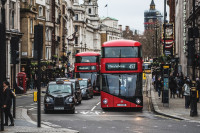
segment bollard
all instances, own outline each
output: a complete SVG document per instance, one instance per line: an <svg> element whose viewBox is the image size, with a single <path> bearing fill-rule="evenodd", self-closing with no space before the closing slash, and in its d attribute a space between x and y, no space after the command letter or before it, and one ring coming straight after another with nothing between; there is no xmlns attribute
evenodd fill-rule
<svg viewBox="0 0 200 133"><path fill-rule="evenodd" d="M198 115L197 108L197 93L195 85L196 82L194 81L192 81L192 86L190 90L190 108L191 106L190 115L191 117L196 116Z"/></svg>

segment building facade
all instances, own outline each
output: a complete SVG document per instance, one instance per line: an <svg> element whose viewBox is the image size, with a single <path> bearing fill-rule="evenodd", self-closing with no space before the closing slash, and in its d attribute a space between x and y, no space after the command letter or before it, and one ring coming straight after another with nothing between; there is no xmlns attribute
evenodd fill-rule
<svg viewBox="0 0 200 133"><path fill-rule="evenodd" d="M7 0L5 5L5 9L6 33L6 77L8 81L10 81L12 87L13 76L14 74L16 75L19 71L20 73L20 66L21 62L18 62L20 63L16 65L16 73L13 73L13 65L11 61L11 44L10 42L12 37L18 37L19 39L19 44L16 43L17 47L19 47L19 52L21 53L21 43L21 39L23 35L20 29L20 0ZM1 10L0 12L0 17L1 19L2 17ZM2 6L0 0L0 11ZM19 55L21 59L21 54L20 55ZM2 20L0 19L0 20L1 22Z"/></svg>

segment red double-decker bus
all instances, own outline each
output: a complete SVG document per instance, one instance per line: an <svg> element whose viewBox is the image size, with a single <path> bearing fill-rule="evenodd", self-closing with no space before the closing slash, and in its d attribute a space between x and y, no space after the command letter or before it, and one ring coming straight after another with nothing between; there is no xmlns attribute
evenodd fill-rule
<svg viewBox="0 0 200 133"><path fill-rule="evenodd" d="M100 54L95 52L83 52L81 53L77 53L75 59L75 77L78 78L90 78L91 80L91 81L93 88L93 92L96 93L100 93L100 84L99 80L100 66Z"/></svg>
<svg viewBox="0 0 200 133"><path fill-rule="evenodd" d="M115 40L117 41L113 41L107 42L102 45L101 66L100 86L101 90L101 105L102 109L111 108L137 108L141 110L143 108L142 81L142 48L140 43L136 41L124 40Z"/></svg>

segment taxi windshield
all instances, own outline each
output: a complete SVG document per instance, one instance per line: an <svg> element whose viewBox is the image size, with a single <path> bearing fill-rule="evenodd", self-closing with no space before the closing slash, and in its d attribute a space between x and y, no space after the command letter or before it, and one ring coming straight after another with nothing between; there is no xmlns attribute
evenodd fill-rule
<svg viewBox="0 0 200 133"><path fill-rule="evenodd" d="M62 84L51 84L50 86L49 84L48 91L50 93L70 93L71 94L72 93L71 86L70 85Z"/></svg>
<svg viewBox="0 0 200 133"><path fill-rule="evenodd" d="M87 87L87 80L80 80L79 82L81 89Z"/></svg>

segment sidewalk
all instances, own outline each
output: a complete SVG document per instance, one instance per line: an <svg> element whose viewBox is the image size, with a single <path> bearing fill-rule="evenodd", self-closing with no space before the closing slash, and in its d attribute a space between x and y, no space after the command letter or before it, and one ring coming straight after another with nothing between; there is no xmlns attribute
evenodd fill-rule
<svg viewBox="0 0 200 133"><path fill-rule="evenodd" d="M200 116L198 115L199 116L194 117L190 117L190 109L185 109L185 98L177 98L177 96L174 98L170 98L169 96L169 108L167 104L164 104L164 107L162 101L161 103L162 98L159 99L158 94L154 89L153 85L149 84L147 85L151 87L151 99L153 106L154 111L159 114L173 118L181 120L186 120L192 122L196 122L200 123ZM197 103L197 108L198 114L200 114L200 103Z"/></svg>
<svg viewBox="0 0 200 133"><path fill-rule="evenodd" d="M1 132L4 133L20 133L18 132L23 133L23 132L30 133L45 133L43 132L52 133L58 132L61 133L78 133L78 131L62 128L53 128L45 125L41 125L41 128L39 128L37 127L37 123L31 120L29 116L27 114L27 109L19 108L17 108L16 113L15 126L11 127L7 126L4 127L4 131Z"/></svg>
<svg viewBox="0 0 200 133"><path fill-rule="evenodd" d="M37 91L37 89L31 89L33 90L30 89L25 92L27 93L20 94L16 94L16 96L21 96L26 95L33 94L34 91ZM44 91L45 91L47 87L41 87L41 94L43 90Z"/></svg>

